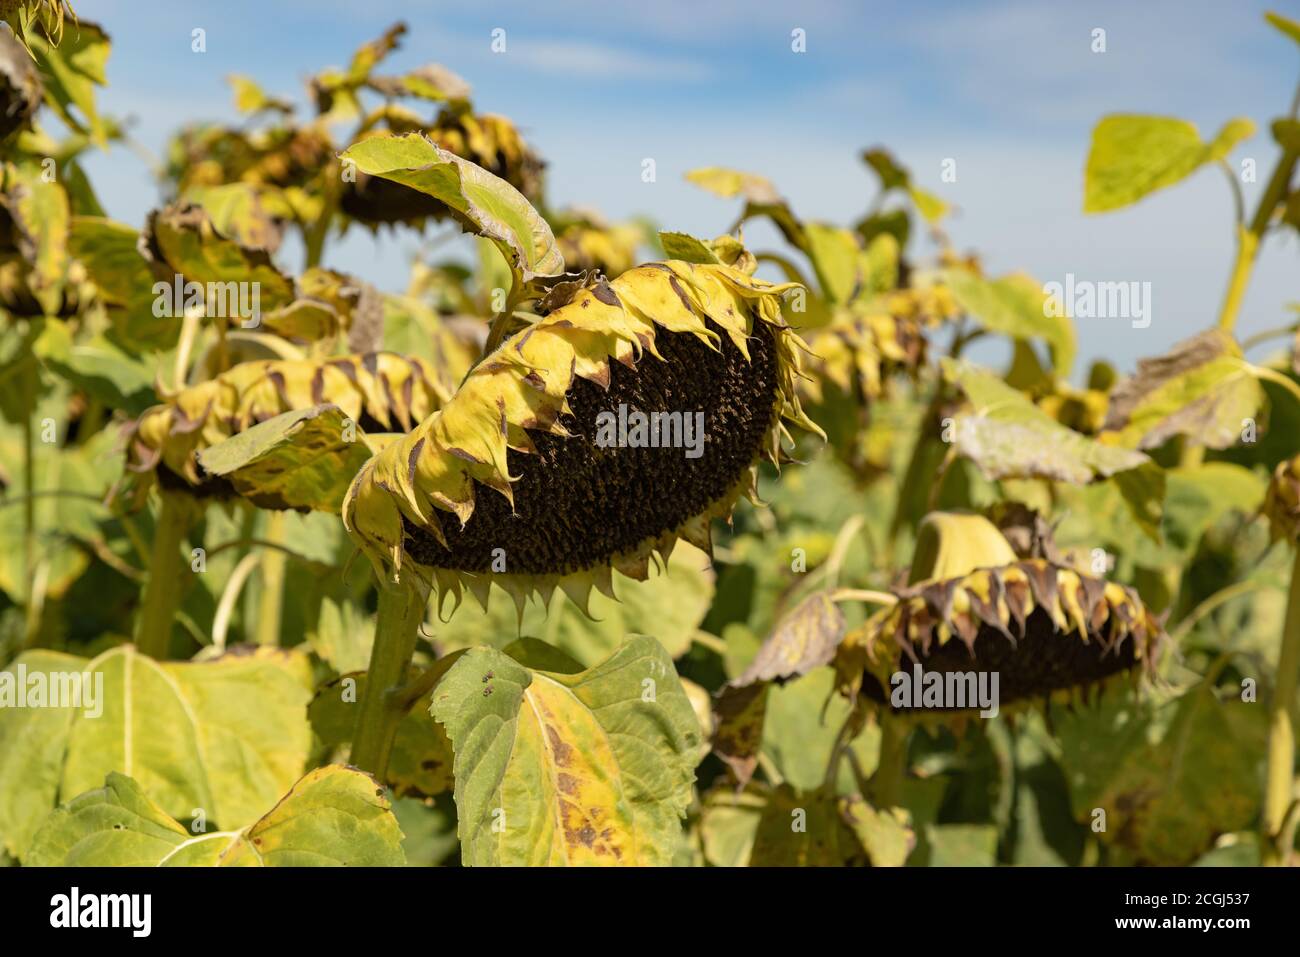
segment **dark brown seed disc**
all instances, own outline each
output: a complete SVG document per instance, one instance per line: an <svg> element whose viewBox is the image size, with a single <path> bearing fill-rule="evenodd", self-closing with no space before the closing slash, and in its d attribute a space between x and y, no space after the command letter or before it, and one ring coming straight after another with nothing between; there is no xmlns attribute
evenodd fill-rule
<svg viewBox="0 0 1300 957"><path fill-rule="evenodd" d="M609 390L577 377L567 395L573 415L560 418L571 438L530 432L538 453L509 452L509 474L522 477L513 484L515 511L499 491L476 484L474 513L462 529L451 513L438 513L450 548L444 548L430 532L406 522L406 550L419 564L471 572L490 572L495 548L504 549L506 572L516 574L563 574L594 567L684 524L727 493L757 458L776 410L777 367L773 329L756 320L747 361L717 325L708 320L709 329L722 337L721 351L714 351L692 334L657 330L656 344L664 360L645 353L635 370L612 360ZM617 415L622 404L629 413L680 412L685 417L702 411L705 438L699 458L688 458L683 448L597 446L597 417L604 410Z"/></svg>
<svg viewBox="0 0 1300 957"><path fill-rule="evenodd" d="M1025 699L1041 700L1054 691L1079 687L1086 688L1116 674L1130 670L1136 665L1136 642L1130 637L1105 654L1102 646L1111 626L1108 620L1101 635L1093 635L1086 644L1076 632L1058 633L1049 615L1040 608L1033 611L1026 620L1026 634L1015 642L987 624L981 626L974 643L974 658L964 642L954 637L941 646L934 642L928 655L917 649L917 658L924 672L998 672L998 703L1003 706ZM874 675L864 675L862 694L878 702L888 701L890 689L883 688ZM896 669L912 674L915 662L904 654ZM914 707L895 709L900 711L957 710ZM914 701L921 689L913 688Z"/></svg>

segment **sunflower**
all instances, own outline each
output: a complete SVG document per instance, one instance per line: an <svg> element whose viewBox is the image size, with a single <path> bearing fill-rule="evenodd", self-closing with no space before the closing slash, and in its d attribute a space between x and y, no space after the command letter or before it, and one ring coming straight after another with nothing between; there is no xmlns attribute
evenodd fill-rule
<svg viewBox="0 0 1300 957"><path fill-rule="evenodd" d="M1018 559L1001 533L983 516L934 513L923 524L909 585L894 591L898 602L879 611L843 639L835 661L842 691L851 697L861 695L898 711L917 713L926 708L949 712L975 710L977 706L893 704L890 690L899 674L938 672L948 684L950 675L997 674L999 706L1046 700L1066 700L1128 672L1153 673L1165 631L1133 589L1042 558Z"/></svg>
<svg viewBox="0 0 1300 957"><path fill-rule="evenodd" d="M610 567L643 580L654 552L666 557L679 537L707 550L712 518L728 515L741 494L754 495L758 459L780 460L786 421L814 432L795 395L799 340L780 318L779 296L794 284L774 285L724 265L672 261L636 267L613 281L598 281L487 355L442 409L371 459L354 480L343 506L344 524L385 581L412 565L431 571L416 576L459 598L465 584L485 603L490 582L501 584L520 606L531 592L562 586L582 607L592 587L610 592ZM611 447L599 440L600 423L619 410L694 420L702 414L701 454L694 458L679 447Z"/></svg>
<svg viewBox="0 0 1300 957"><path fill-rule="evenodd" d="M380 432L406 431L433 411L449 396L449 390L426 360L384 352L318 360L266 360L240 363L217 377L168 396L165 403L146 410L132 427L127 444L128 470L157 478L162 485L201 495L229 495L225 482L200 474L195 453L278 414L332 402L363 431ZM147 482L136 482L136 495L148 490Z"/></svg>

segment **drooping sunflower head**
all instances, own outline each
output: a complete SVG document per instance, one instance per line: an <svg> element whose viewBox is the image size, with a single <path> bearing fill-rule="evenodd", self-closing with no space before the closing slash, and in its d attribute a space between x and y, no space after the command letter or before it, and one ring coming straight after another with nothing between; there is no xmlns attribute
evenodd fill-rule
<svg viewBox="0 0 1300 957"><path fill-rule="evenodd" d="M1264 503L1264 513L1268 518L1273 542L1282 539L1294 544L1300 541L1300 455L1281 462L1275 469Z"/></svg>
<svg viewBox="0 0 1300 957"><path fill-rule="evenodd" d="M197 495L226 495L230 491L224 482L201 475L195 453L286 411L307 409L327 402L336 406L364 432L404 432L435 410L451 391L424 359L383 352L318 360L268 360L240 363L219 376L168 396L164 403L143 412L128 435L127 468L138 475L154 477L165 486L185 489ZM148 483L135 482L136 493L147 491Z"/></svg>
<svg viewBox="0 0 1300 957"><path fill-rule="evenodd" d="M780 318L779 295L792 286L770 284L726 266L671 261L641 266L585 289L485 357L441 410L370 460L354 481L343 506L344 524L384 577L409 569L459 598L464 584L483 600L492 581L522 602L530 592L561 586L582 605L592 585L608 591L611 567L643 579L654 551L666 556L679 537L707 549L711 519L728 514L741 494L752 493L759 458L780 459L786 422L817 431L803 413L794 389L798 340Z"/></svg>
<svg viewBox="0 0 1300 957"><path fill-rule="evenodd" d="M997 705L1002 708L1020 703L1070 699L1125 673L1152 673L1165 635L1161 624L1132 589L1041 558L1017 560L1005 538L983 516L936 514L928 518L907 587L896 589L897 603L874 614L863 626L845 635L835 661L842 691L851 696L861 695L899 711L915 714L980 710L974 703L910 701L900 706L890 692L903 683L896 676L938 673L947 688L958 685L953 679L997 675Z"/></svg>

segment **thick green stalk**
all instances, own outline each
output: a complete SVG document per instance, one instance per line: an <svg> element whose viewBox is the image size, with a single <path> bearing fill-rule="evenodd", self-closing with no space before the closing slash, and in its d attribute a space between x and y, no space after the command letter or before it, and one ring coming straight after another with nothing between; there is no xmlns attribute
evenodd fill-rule
<svg viewBox="0 0 1300 957"><path fill-rule="evenodd" d="M183 577L189 570L189 563L180 551L196 515L196 508L191 498L179 492L161 491L159 510L150 557L149 573L136 623L136 645L139 651L158 660L168 658L173 620L180 601Z"/></svg>
<svg viewBox="0 0 1300 957"><path fill-rule="evenodd" d="M1232 333L1251 276L1261 240L1269 226L1276 208L1286 198L1300 152L1292 148L1284 148L1249 226L1238 226L1237 252L1217 325L1226 332Z"/></svg>
<svg viewBox="0 0 1300 957"><path fill-rule="evenodd" d="M352 745L351 761L353 765L382 779L386 770L397 728L405 710L399 694L405 684L425 609L425 596L418 588L408 584L382 583L379 589L379 603L373 648Z"/></svg>
<svg viewBox="0 0 1300 957"><path fill-rule="evenodd" d="M1287 814L1295 798L1295 749L1294 714L1298 682L1300 678L1300 547L1297 547L1289 590L1283 639L1278 661L1274 689L1270 705L1270 724L1267 753L1267 766L1262 831L1263 859L1265 864L1275 865L1284 864L1292 849L1281 846Z"/></svg>
<svg viewBox="0 0 1300 957"><path fill-rule="evenodd" d="M260 589L255 630L255 642L260 645L273 647L279 645L282 616L285 572L287 555L278 548L266 548L261 557ZM284 511L272 511L268 513L264 533L265 541L279 545L283 542L285 517Z"/></svg>

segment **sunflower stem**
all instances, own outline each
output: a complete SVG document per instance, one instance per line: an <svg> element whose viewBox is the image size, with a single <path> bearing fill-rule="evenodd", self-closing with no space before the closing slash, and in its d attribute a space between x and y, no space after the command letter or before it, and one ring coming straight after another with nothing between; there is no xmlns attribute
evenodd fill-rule
<svg viewBox="0 0 1300 957"><path fill-rule="evenodd" d="M351 756L351 764L383 780L397 729L404 712L401 700L425 607L424 594L412 584L384 582L379 587L379 602L372 653L354 735Z"/></svg>
<svg viewBox="0 0 1300 957"><path fill-rule="evenodd" d="M285 572L288 557L277 547L266 548L261 557L261 577L255 640L258 645L274 647L279 645L282 615ZM284 540L285 512L276 510L267 514L264 539L277 545Z"/></svg>
<svg viewBox="0 0 1300 957"><path fill-rule="evenodd" d="M1276 673L1276 679L1270 706L1270 724L1267 753L1267 766L1261 840L1264 865L1285 865L1293 849L1283 843L1287 835L1286 818L1294 799L1295 783L1295 741L1293 713L1300 672L1300 546L1294 559L1287 604L1284 633Z"/></svg>
<svg viewBox="0 0 1300 957"><path fill-rule="evenodd" d="M1260 244L1278 205L1285 199L1300 153L1295 148L1285 148L1276 165L1249 226L1238 226L1236 256L1218 320L1218 328L1232 334L1243 298L1251 277Z"/></svg>
<svg viewBox="0 0 1300 957"><path fill-rule="evenodd" d="M139 651L157 660L163 660L169 655L172 624L180 602L182 581L181 575L186 566L180 554L181 547L196 516L196 507L189 497L180 492L160 491L160 505L149 562L149 572L136 622L136 645Z"/></svg>

